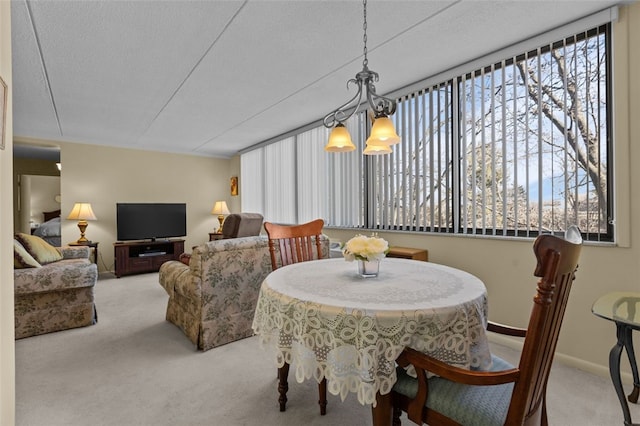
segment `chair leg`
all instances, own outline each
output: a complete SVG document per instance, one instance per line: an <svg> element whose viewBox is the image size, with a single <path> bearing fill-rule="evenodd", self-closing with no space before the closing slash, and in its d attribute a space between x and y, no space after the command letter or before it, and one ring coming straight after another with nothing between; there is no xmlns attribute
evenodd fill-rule
<svg viewBox="0 0 640 426"><path fill-rule="evenodd" d="M283 366L278 369L278 386L280 411L283 412L286 410L286 405L287 399L286 394L288 390L288 382L289 364L285 362Z"/></svg>
<svg viewBox="0 0 640 426"><path fill-rule="evenodd" d="M400 417L402 413L402 409L394 405L393 408L393 413L392 426L401 426L401 422Z"/></svg>
<svg viewBox="0 0 640 426"><path fill-rule="evenodd" d="M326 378L323 378L319 384L318 383L319 397L320 412L321 416L326 414L327 400L326 394L327 390Z"/></svg>
<svg viewBox="0 0 640 426"><path fill-rule="evenodd" d="M542 404L541 422L541 426L548 426L548 422L546 406L546 385L545 387Z"/></svg>
<svg viewBox="0 0 640 426"><path fill-rule="evenodd" d="M372 405L372 414L373 426L391 426L392 417L391 419L392 412L392 396L390 392L382 396L379 392L376 395L376 403L374 408Z"/></svg>

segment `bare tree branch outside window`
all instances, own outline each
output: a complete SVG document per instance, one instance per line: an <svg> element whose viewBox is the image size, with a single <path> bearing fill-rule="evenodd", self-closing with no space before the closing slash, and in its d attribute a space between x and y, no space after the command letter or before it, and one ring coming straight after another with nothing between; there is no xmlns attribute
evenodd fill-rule
<svg viewBox="0 0 640 426"><path fill-rule="evenodd" d="M400 148L387 159L376 159L371 181L376 193L373 209L378 213L370 227L381 229L400 229L497 235L534 236L541 232L562 232L570 225L577 224L590 239L608 240L612 237L609 180L609 88L608 29L605 26L503 61L404 97L399 101L396 124L404 138Z"/></svg>

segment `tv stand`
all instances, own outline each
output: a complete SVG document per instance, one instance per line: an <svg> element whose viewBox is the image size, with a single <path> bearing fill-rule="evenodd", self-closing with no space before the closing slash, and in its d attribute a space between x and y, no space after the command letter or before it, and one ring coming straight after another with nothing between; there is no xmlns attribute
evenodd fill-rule
<svg viewBox="0 0 640 426"><path fill-rule="evenodd" d="M163 263L170 260L178 260L180 255L184 252L184 240L158 240L152 241L118 242L114 243L115 274L118 278L125 275L152 272L157 272Z"/></svg>

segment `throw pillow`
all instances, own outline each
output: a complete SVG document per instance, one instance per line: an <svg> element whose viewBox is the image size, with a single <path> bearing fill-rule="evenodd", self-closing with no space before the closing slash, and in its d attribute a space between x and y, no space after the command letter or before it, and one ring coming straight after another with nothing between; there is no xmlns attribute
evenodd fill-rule
<svg viewBox="0 0 640 426"><path fill-rule="evenodd" d="M14 268L17 269L39 267L41 266L26 250L19 241L14 239Z"/></svg>
<svg viewBox="0 0 640 426"><path fill-rule="evenodd" d="M58 250L38 236L21 233L17 233L15 237L23 246L30 255L38 262L43 265L46 264L61 260L62 256Z"/></svg>

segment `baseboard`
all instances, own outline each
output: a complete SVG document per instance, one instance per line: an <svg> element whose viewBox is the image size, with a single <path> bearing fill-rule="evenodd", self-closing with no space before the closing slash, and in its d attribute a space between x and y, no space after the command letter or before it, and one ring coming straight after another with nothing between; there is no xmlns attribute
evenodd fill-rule
<svg viewBox="0 0 640 426"><path fill-rule="evenodd" d="M610 378L609 367L606 365L597 364L564 354L556 352L554 360L563 364L563 365L579 369L588 373L603 377ZM521 351L523 346L522 339L519 339L490 332L487 335L490 342L505 346L515 350ZM633 378L631 372L621 372L621 378L623 382L633 383Z"/></svg>

